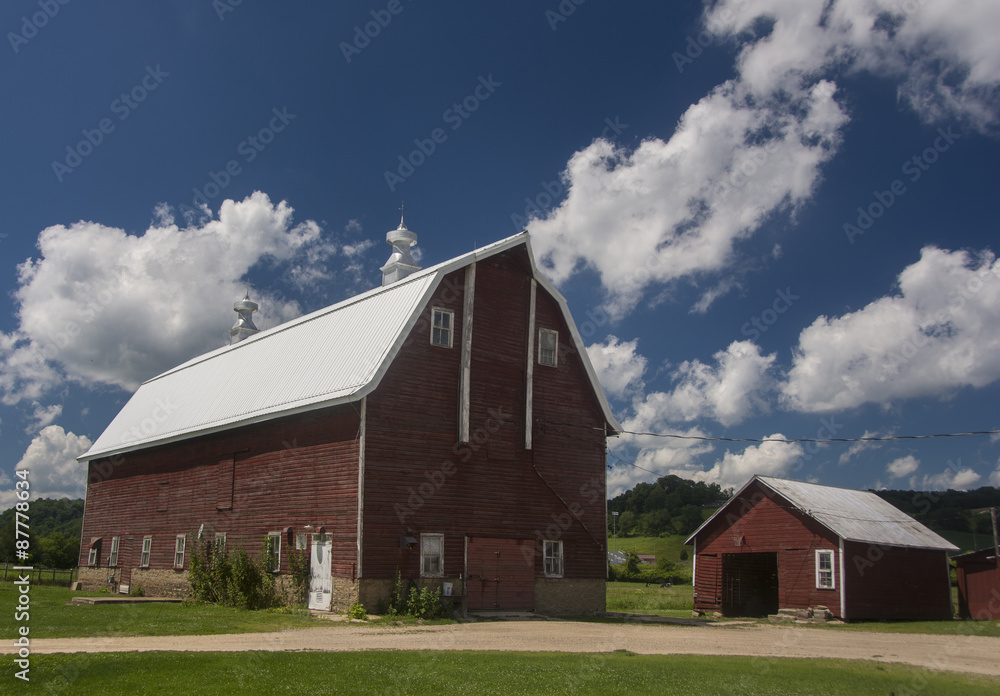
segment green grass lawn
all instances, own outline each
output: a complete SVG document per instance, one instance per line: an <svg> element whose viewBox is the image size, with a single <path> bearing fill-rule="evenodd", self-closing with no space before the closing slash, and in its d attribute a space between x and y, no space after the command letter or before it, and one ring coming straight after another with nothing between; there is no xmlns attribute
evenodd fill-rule
<svg viewBox="0 0 1000 696"><path fill-rule="evenodd" d="M654 555L658 558L664 555L670 560L680 563L680 551L686 549L689 556L687 562L690 567L690 557L693 552L693 546L685 547L683 543L686 538L678 535L663 537L626 537L618 536L617 540L610 535L607 541L607 550L614 550L616 546L618 551L633 551L637 553Z"/></svg>
<svg viewBox="0 0 1000 696"><path fill-rule="evenodd" d="M75 596L109 596L90 592L72 592L66 588L50 586L31 586L30 629L32 638L123 636L140 635L196 635L269 631L316 626L318 621L307 614L279 614L262 611L245 611L209 605L162 603L79 606L66 604ZM10 583L0 583L0 605L13 607L16 602L14 586Z"/></svg>
<svg viewBox="0 0 1000 696"><path fill-rule="evenodd" d="M585 694L730 695L737 694L860 696L916 692L949 696L997 693L1000 680L954 673L939 673L902 665L833 660L634 655L626 652L591 654L367 651L355 653L131 653L80 655L44 655L32 657L31 680L37 686L70 687L76 693L100 694L115 693L241 694L246 693L343 694L399 693L412 694L469 693L481 694Z"/></svg>
<svg viewBox="0 0 1000 696"><path fill-rule="evenodd" d="M693 609L693 597L691 585L680 585L664 588L654 585L647 587L643 583L609 582L606 585L607 611L636 613L663 616L690 617Z"/></svg>

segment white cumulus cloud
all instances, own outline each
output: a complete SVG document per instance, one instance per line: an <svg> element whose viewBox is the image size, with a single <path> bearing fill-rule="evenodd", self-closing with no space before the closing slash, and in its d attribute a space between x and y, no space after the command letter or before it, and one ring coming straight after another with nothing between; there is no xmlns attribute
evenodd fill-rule
<svg viewBox="0 0 1000 696"><path fill-rule="evenodd" d="M971 487L981 479L981 475L969 467L959 468L960 464L955 466L950 466L940 473L933 475L915 476L910 478L910 488L914 490L924 490L941 491L950 489L959 490L965 490Z"/></svg>
<svg viewBox="0 0 1000 696"><path fill-rule="evenodd" d="M919 468L920 462L912 454L895 459L886 466L886 472L890 474L893 478L902 478L911 474Z"/></svg>
<svg viewBox="0 0 1000 696"><path fill-rule="evenodd" d="M15 466L15 470L29 470L28 478L32 498L84 498L86 491L86 466L75 459L89 449L92 443L89 438L65 431L59 425L49 425L33 438L21 459Z"/></svg>
<svg viewBox="0 0 1000 696"><path fill-rule="evenodd" d="M793 473L798 463L805 452L800 443L764 442L749 446L741 452L728 451L707 470L692 467L677 469L670 472L687 479L709 483L718 483L722 488L739 487L755 474L780 477L786 477ZM785 440L785 436L779 433L771 435L763 439L776 440Z"/></svg>
<svg viewBox="0 0 1000 696"><path fill-rule="evenodd" d="M647 359L637 352L637 338L630 341L622 341L612 334L604 342L587 345L588 355L601 384L610 396L623 399L628 393L644 388L643 376L647 365Z"/></svg>
<svg viewBox="0 0 1000 696"><path fill-rule="evenodd" d="M898 399L943 395L965 386L982 387L1000 378L1000 267L989 250L974 255L966 251L949 251L925 246L920 259L899 274L899 293L882 297L859 310L839 317L820 317L800 334L792 366L782 387L784 404L794 411L825 412L856 407L869 402L887 405Z"/></svg>

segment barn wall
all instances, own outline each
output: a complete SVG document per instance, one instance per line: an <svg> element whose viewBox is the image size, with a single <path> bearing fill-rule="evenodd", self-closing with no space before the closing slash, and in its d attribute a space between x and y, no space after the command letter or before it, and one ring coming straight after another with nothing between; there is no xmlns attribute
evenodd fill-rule
<svg viewBox="0 0 1000 696"><path fill-rule="evenodd" d="M174 543L176 534L189 534L184 565L189 568L194 534L203 523L208 538L225 531L229 550L242 543L254 556L260 553L262 536L291 526L293 534L303 532L304 525L325 525L334 538L333 575L351 578L355 571L359 417L349 406L287 417L243 428L90 463L80 562L83 578L90 578L95 572L86 570L90 538L102 537L98 576L106 577L112 536L122 537L118 566L136 569L131 582L141 584L146 576L160 593L187 588L186 574L173 571ZM152 572L138 570L142 540L147 534L153 537L149 568ZM287 573L289 554L295 543L282 535L281 570Z"/></svg>
<svg viewBox="0 0 1000 696"><path fill-rule="evenodd" d="M530 280L530 264L522 247L477 263L475 292L469 443L457 443L465 269L448 274L368 404L365 455L363 578L388 578L398 569L405 578L419 575L419 545L401 549L400 538L429 532L444 533L444 575L453 582L465 570L465 536L535 540L535 573L542 577L541 538L563 540L566 578L604 579L606 572L604 532L605 488L603 416L579 357L569 348L572 339L554 300L539 287L537 295L537 326L558 330L561 352L557 368L534 364L534 449L524 449L525 394ZM455 346L450 349L430 345L430 314L432 306L455 310ZM541 419L582 427L540 425ZM603 610L603 596L594 602L591 611Z"/></svg>
<svg viewBox="0 0 1000 696"><path fill-rule="evenodd" d="M908 620L944 620L952 617L950 578L945 552L925 549L913 549L847 542L845 546L846 601L849 619Z"/></svg>
<svg viewBox="0 0 1000 696"><path fill-rule="evenodd" d="M955 558L959 595L959 616L966 619L985 620L1000 620L1000 572L995 561L986 559L994 552L990 551L980 553L977 557Z"/></svg>
<svg viewBox="0 0 1000 696"><path fill-rule="evenodd" d="M776 552L778 565L779 603L780 608L803 608L825 606L836 616L841 616L839 585L834 589L817 589L815 579L815 551L819 549L834 550L835 569L839 563L838 537L814 520L792 508L785 500L759 484L753 484L737 499L728 504L727 510L717 517L713 524L702 530L698 537L695 609L699 611L723 611L722 562L724 554Z"/></svg>

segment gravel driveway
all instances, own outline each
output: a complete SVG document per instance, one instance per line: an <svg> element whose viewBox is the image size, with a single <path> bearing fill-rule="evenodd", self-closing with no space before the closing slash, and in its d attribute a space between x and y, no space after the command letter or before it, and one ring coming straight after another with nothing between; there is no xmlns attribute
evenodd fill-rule
<svg viewBox="0 0 1000 696"><path fill-rule="evenodd" d="M278 632L193 636L38 639L31 642L32 653L181 651L255 651L464 650L507 651L602 652L625 650L642 654L744 655L760 657L760 668L766 670L768 658L787 657L857 659L904 663L930 669L1000 676L1000 638L876 633L772 626L755 624L734 626L685 626L599 623L550 620L496 621L438 626L389 627L343 624ZM15 650L6 641L0 652L10 654Z"/></svg>

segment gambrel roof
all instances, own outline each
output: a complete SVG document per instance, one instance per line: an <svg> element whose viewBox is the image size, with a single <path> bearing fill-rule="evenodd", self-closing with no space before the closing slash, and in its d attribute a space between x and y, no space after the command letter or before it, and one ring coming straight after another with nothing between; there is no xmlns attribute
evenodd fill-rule
<svg viewBox="0 0 1000 696"><path fill-rule="evenodd" d="M367 292L251 336L238 343L198 356L143 383L91 448L78 459L84 461L194 437L306 411L356 401L375 390L435 291L447 273L524 244L530 260L533 276L558 302L607 423L616 431L622 430L611 410L563 296L538 272L527 233L521 233L413 274L397 282Z"/></svg>
<svg viewBox="0 0 1000 696"><path fill-rule="evenodd" d="M788 502L791 506L820 523L843 540L891 546L958 551L957 547L901 511L874 493L770 477L755 475L721 508L689 537L685 543L690 544L698 534L729 508L751 484L757 481Z"/></svg>

